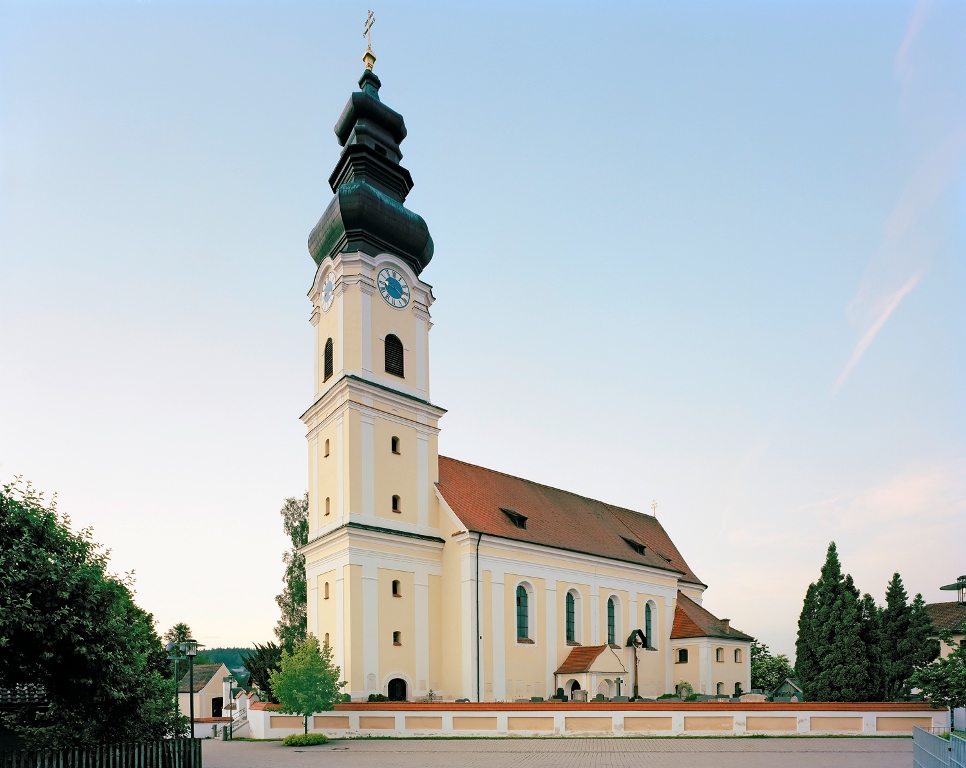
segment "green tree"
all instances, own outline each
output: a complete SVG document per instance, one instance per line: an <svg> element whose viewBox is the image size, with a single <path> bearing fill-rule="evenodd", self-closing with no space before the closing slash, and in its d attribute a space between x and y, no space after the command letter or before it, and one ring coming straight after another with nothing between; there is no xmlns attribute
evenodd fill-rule
<svg viewBox="0 0 966 768"><path fill-rule="evenodd" d="M883 675L881 641L881 611L870 594L866 593L863 597L861 603L861 635L866 651L868 662L868 676L867 687L861 700L868 701L880 701L883 697Z"/></svg>
<svg viewBox="0 0 966 768"><path fill-rule="evenodd" d="M903 685L912 673L913 650L910 646L910 619L911 613L906 592L899 573L894 573L887 587L886 596L886 603L881 615L881 627L880 644L882 659L883 683L883 695L886 700L892 700L901 695Z"/></svg>
<svg viewBox="0 0 966 768"><path fill-rule="evenodd" d="M190 628L185 622L179 622L174 625L164 633L163 638L164 642L173 642L180 645L192 638L192 633Z"/></svg>
<svg viewBox="0 0 966 768"><path fill-rule="evenodd" d="M242 661L249 674L249 681L263 700L279 703L271 688L271 674L280 669L282 651L281 647L271 642L262 645L255 643L252 652L242 657Z"/></svg>
<svg viewBox="0 0 966 768"><path fill-rule="evenodd" d="M863 626L863 604L850 575L843 575L835 544L831 542L818 581L809 587L799 622L799 636L796 645L799 655L796 664L798 678L807 699L811 701L862 701L868 697L871 689L868 652L865 638L869 635L868 627Z"/></svg>
<svg viewBox="0 0 966 768"><path fill-rule="evenodd" d="M926 666L939 657L940 653L940 644L936 638L937 634L927 610L922 595L917 593L910 607L909 632L909 643L912 660L911 665L913 672ZM908 694L912 686L907 678L901 690L902 695Z"/></svg>
<svg viewBox="0 0 966 768"><path fill-rule="evenodd" d="M55 502L45 503L43 496L19 480L0 489L0 688L35 682L44 688L50 706L40 714L23 712L6 714L4 722L31 745L48 747L164 738L177 727L167 655L154 628L154 618L133 603L132 576L118 577L107 573L108 552L93 542L90 529L72 532L69 518L57 511Z"/></svg>
<svg viewBox="0 0 966 768"><path fill-rule="evenodd" d="M292 497L286 499L280 511L283 521L283 527L286 534L291 539L292 549L283 555L283 561L286 567L283 579L284 591L275 598L281 612L281 616L276 626L275 633L283 647L291 649L297 643L306 638L306 614L307 594L304 557L298 549L308 543L308 492L301 499Z"/></svg>
<svg viewBox="0 0 966 768"><path fill-rule="evenodd" d="M782 684L788 678L794 677L794 672L786 654L772 655L768 646L754 639L751 646L750 656L751 676L751 688L771 692Z"/></svg>
<svg viewBox="0 0 966 768"><path fill-rule="evenodd" d="M333 665L331 647L325 643L321 649L317 638L311 633L306 639L296 644L292 652L282 649L280 669L270 673L271 687L284 712L303 715L304 721L304 730L307 734L308 717L314 713L333 709L340 696L341 689L347 685L346 681L339 682L341 671L339 667Z"/></svg>
<svg viewBox="0 0 966 768"><path fill-rule="evenodd" d="M942 630L939 637L954 650L944 658L940 658L914 672L909 681L910 685L919 689L934 704L952 709L966 707L966 643L954 641L950 630ZM966 631L966 621L959 628L960 632Z"/></svg>

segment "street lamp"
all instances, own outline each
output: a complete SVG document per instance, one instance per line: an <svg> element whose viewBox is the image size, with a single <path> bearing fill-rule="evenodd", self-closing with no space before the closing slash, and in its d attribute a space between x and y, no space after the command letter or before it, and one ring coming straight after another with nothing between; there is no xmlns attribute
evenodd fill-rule
<svg viewBox="0 0 966 768"><path fill-rule="evenodd" d="M194 697L193 674L193 666L194 658L198 652L199 644L191 638L180 644L180 651L188 658L189 670L189 709L190 731L190 738L194 738L195 734L194 723Z"/></svg>
<svg viewBox="0 0 966 768"><path fill-rule="evenodd" d="M180 651L179 645L174 642L170 642L165 646L168 653L167 659L174 661L174 702L175 724L175 740L179 735L178 719L180 716L180 710L178 694L178 690L180 682L179 671L179 663L184 657Z"/></svg>
<svg viewBox="0 0 966 768"><path fill-rule="evenodd" d="M232 691L235 685L236 681L231 674L223 679L223 682L227 682L228 686L229 702L226 708L228 709L230 721L229 726L229 740L233 740L233 728L234 714L236 707Z"/></svg>

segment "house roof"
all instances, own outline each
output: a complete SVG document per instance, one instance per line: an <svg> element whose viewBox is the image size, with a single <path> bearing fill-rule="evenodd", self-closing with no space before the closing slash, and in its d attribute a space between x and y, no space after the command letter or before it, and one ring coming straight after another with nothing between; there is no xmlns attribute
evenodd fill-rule
<svg viewBox="0 0 966 768"><path fill-rule="evenodd" d="M961 625L966 621L966 606L957 602L929 603L925 607L934 627L937 631L945 629L955 632L960 629Z"/></svg>
<svg viewBox="0 0 966 768"><path fill-rule="evenodd" d="M0 708L15 707L27 705L46 704L47 700L46 692L43 686L33 683L19 684L9 688L0 688Z"/></svg>
<svg viewBox="0 0 966 768"><path fill-rule="evenodd" d="M670 639L676 639L698 637L709 637L745 641L752 641L752 637L732 627L726 625L712 614L688 597L680 590L677 595L677 601Z"/></svg>
<svg viewBox="0 0 966 768"><path fill-rule="evenodd" d="M446 457L440 455L438 488L442 497L468 530L523 542L588 554L673 572L683 581L705 586L689 567L658 520L654 517L548 486ZM508 511L526 518L526 528L518 528ZM644 545L644 555L635 546Z"/></svg>
<svg viewBox="0 0 966 768"><path fill-rule="evenodd" d="M223 664L196 664L193 670L193 680L194 686L193 691L189 691L189 675L186 671L179 684L178 693L200 692L224 666Z"/></svg>

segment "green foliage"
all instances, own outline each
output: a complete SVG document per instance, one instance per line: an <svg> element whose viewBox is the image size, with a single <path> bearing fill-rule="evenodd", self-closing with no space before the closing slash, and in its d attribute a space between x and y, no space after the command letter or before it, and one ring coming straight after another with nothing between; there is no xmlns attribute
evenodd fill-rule
<svg viewBox="0 0 966 768"><path fill-rule="evenodd" d="M926 609L926 604L921 595L917 593L910 607L909 632L909 645L912 658L912 667L914 671L923 668L939 657L940 653L940 643L935 637L936 633L929 615ZM913 687L907 679L901 691L906 695Z"/></svg>
<svg viewBox="0 0 966 768"><path fill-rule="evenodd" d="M938 659L914 672L908 683L920 690L933 704L950 708L966 707L966 643L953 641L951 631L944 630L939 633L941 639L953 649L947 657ZM966 632L966 621L958 631Z"/></svg>
<svg viewBox="0 0 966 768"><path fill-rule="evenodd" d="M390 701L389 697L383 694L379 693L372 693L368 695L368 702L388 702Z"/></svg>
<svg viewBox="0 0 966 768"><path fill-rule="evenodd" d="M180 644L192 639L192 633L190 628L185 622L179 622L166 631L162 637L165 642L172 642Z"/></svg>
<svg viewBox="0 0 966 768"><path fill-rule="evenodd" d="M331 710L341 697L340 691L348 682L338 680L341 670L332 663L332 649L327 643L320 648L317 637L310 634L305 640L297 644L292 652L283 649L280 669L271 673L270 680L272 690L284 712L304 715L306 731L309 717L312 713Z"/></svg>
<svg viewBox="0 0 966 768"><path fill-rule="evenodd" d="M861 603L861 629L860 634L866 650L866 655L869 662L867 685L863 700L868 701L879 701L883 699L883 683L884 679L880 638L881 630L881 611L870 594L866 593L863 597Z"/></svg>
<svg viewBox="0 0 966 768"><path fill-rule="evenodd" d="M286 567L283 579L284 591L275 598L281 612L281 616L274 631L284 649L291 649L295 644L304 640L306 636L306 614L307 594L304 556L297 550L308 542L308 492L302 499L291 497L285 500L280 512L283 519L283 529L292 541L292 549L283 555L283 561Z"/></svg>
<svg viewBox="0 0 966 768"><path fill-rule="evenodd" d="M304 734L291 734L285 737L282 741L282 746L311 746L324 744L328 743L328 739L324 734L318 733Z"/></svg>
<svg viewBox="0 0 966 768"><path fill-rule="evenodd" d="M788 678L793 678L795 675L788 658L784 653L775 656L771 654L768 646L754 639L751 646L750 656L751 676L751 688L771 692L780 686Z"/></svg>
<svg viewBox="0 0 966 768"><path fill-rule="evenodd" d="M801 665L796 661L796 673L807 699L811 701L866 701L870 696L871 681L866 639L870 634L869 628L864 625L863 606L850 575L843 576L835 544L831 542L819 580L809 588L799 623L799 637L796 646L801 657Z"/></svg>
<svg viewBox="0 0 966 768"><path fill-rule="evenodd" d="M278 703L271 686L271 674L280 669L282 653L282 648L271 641L263 645L254 644L254 649L247 655L242 657L242 662L249 675L250 684L254 687L263 701Z"/></svg>
<svg viewBox="0 0 966 768"><path fill-rule="evenodd" d="M44 687L50 706L40 713L29 711L6 713L3 721L30 745L43 747L159 739L171 735L178 722L173 712L173 683L166 653L154 628L154 618L134 604L131 588L133 576L118 577L107 573L108 553L93 541L90 529L72 532L68 516L58 513L55 502L48 503L29 485L18 480L0 490L0 688L34 682Z"/></svg>
<svg viewBox="0 0 966 768"><path fill-rule="evenodd" d="M902 694L903 686L913 671L911 655L909 625L911 613L906 592L899 574L895 572L888 585L886 593L886 604L881 614L881 627L880 644L882 657L883 679L883 693L886 700L892 700Z"/></svg>

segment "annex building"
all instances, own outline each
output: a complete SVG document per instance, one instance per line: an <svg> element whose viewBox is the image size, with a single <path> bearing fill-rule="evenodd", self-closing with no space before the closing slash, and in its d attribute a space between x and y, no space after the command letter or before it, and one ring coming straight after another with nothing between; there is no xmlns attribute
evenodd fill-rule
<svg viewBox="0 0 966 768"><path fill-rule="evenodd" d="M568 697L660 696L686 684L696 693L727 695L750 690L749 637L700 607L705 586L655 517L438 455L439 423L445 412L431 400L429 352L433 291L421 278L435 251L426 222L403 205L413 184L399 148L407 134L403 117L381 102L372 51L366 51L366 69L334 128L342 152L328 181L334 195L309 237L309 249L317 267L309 295L314 329L315 397L302 418L307 428L309 483L309 540L304 551L308 588L308 629L330 645L354 701L378 692L398 701L433 696L446 700L495 701L551 697L561 688Z"/></svg>

